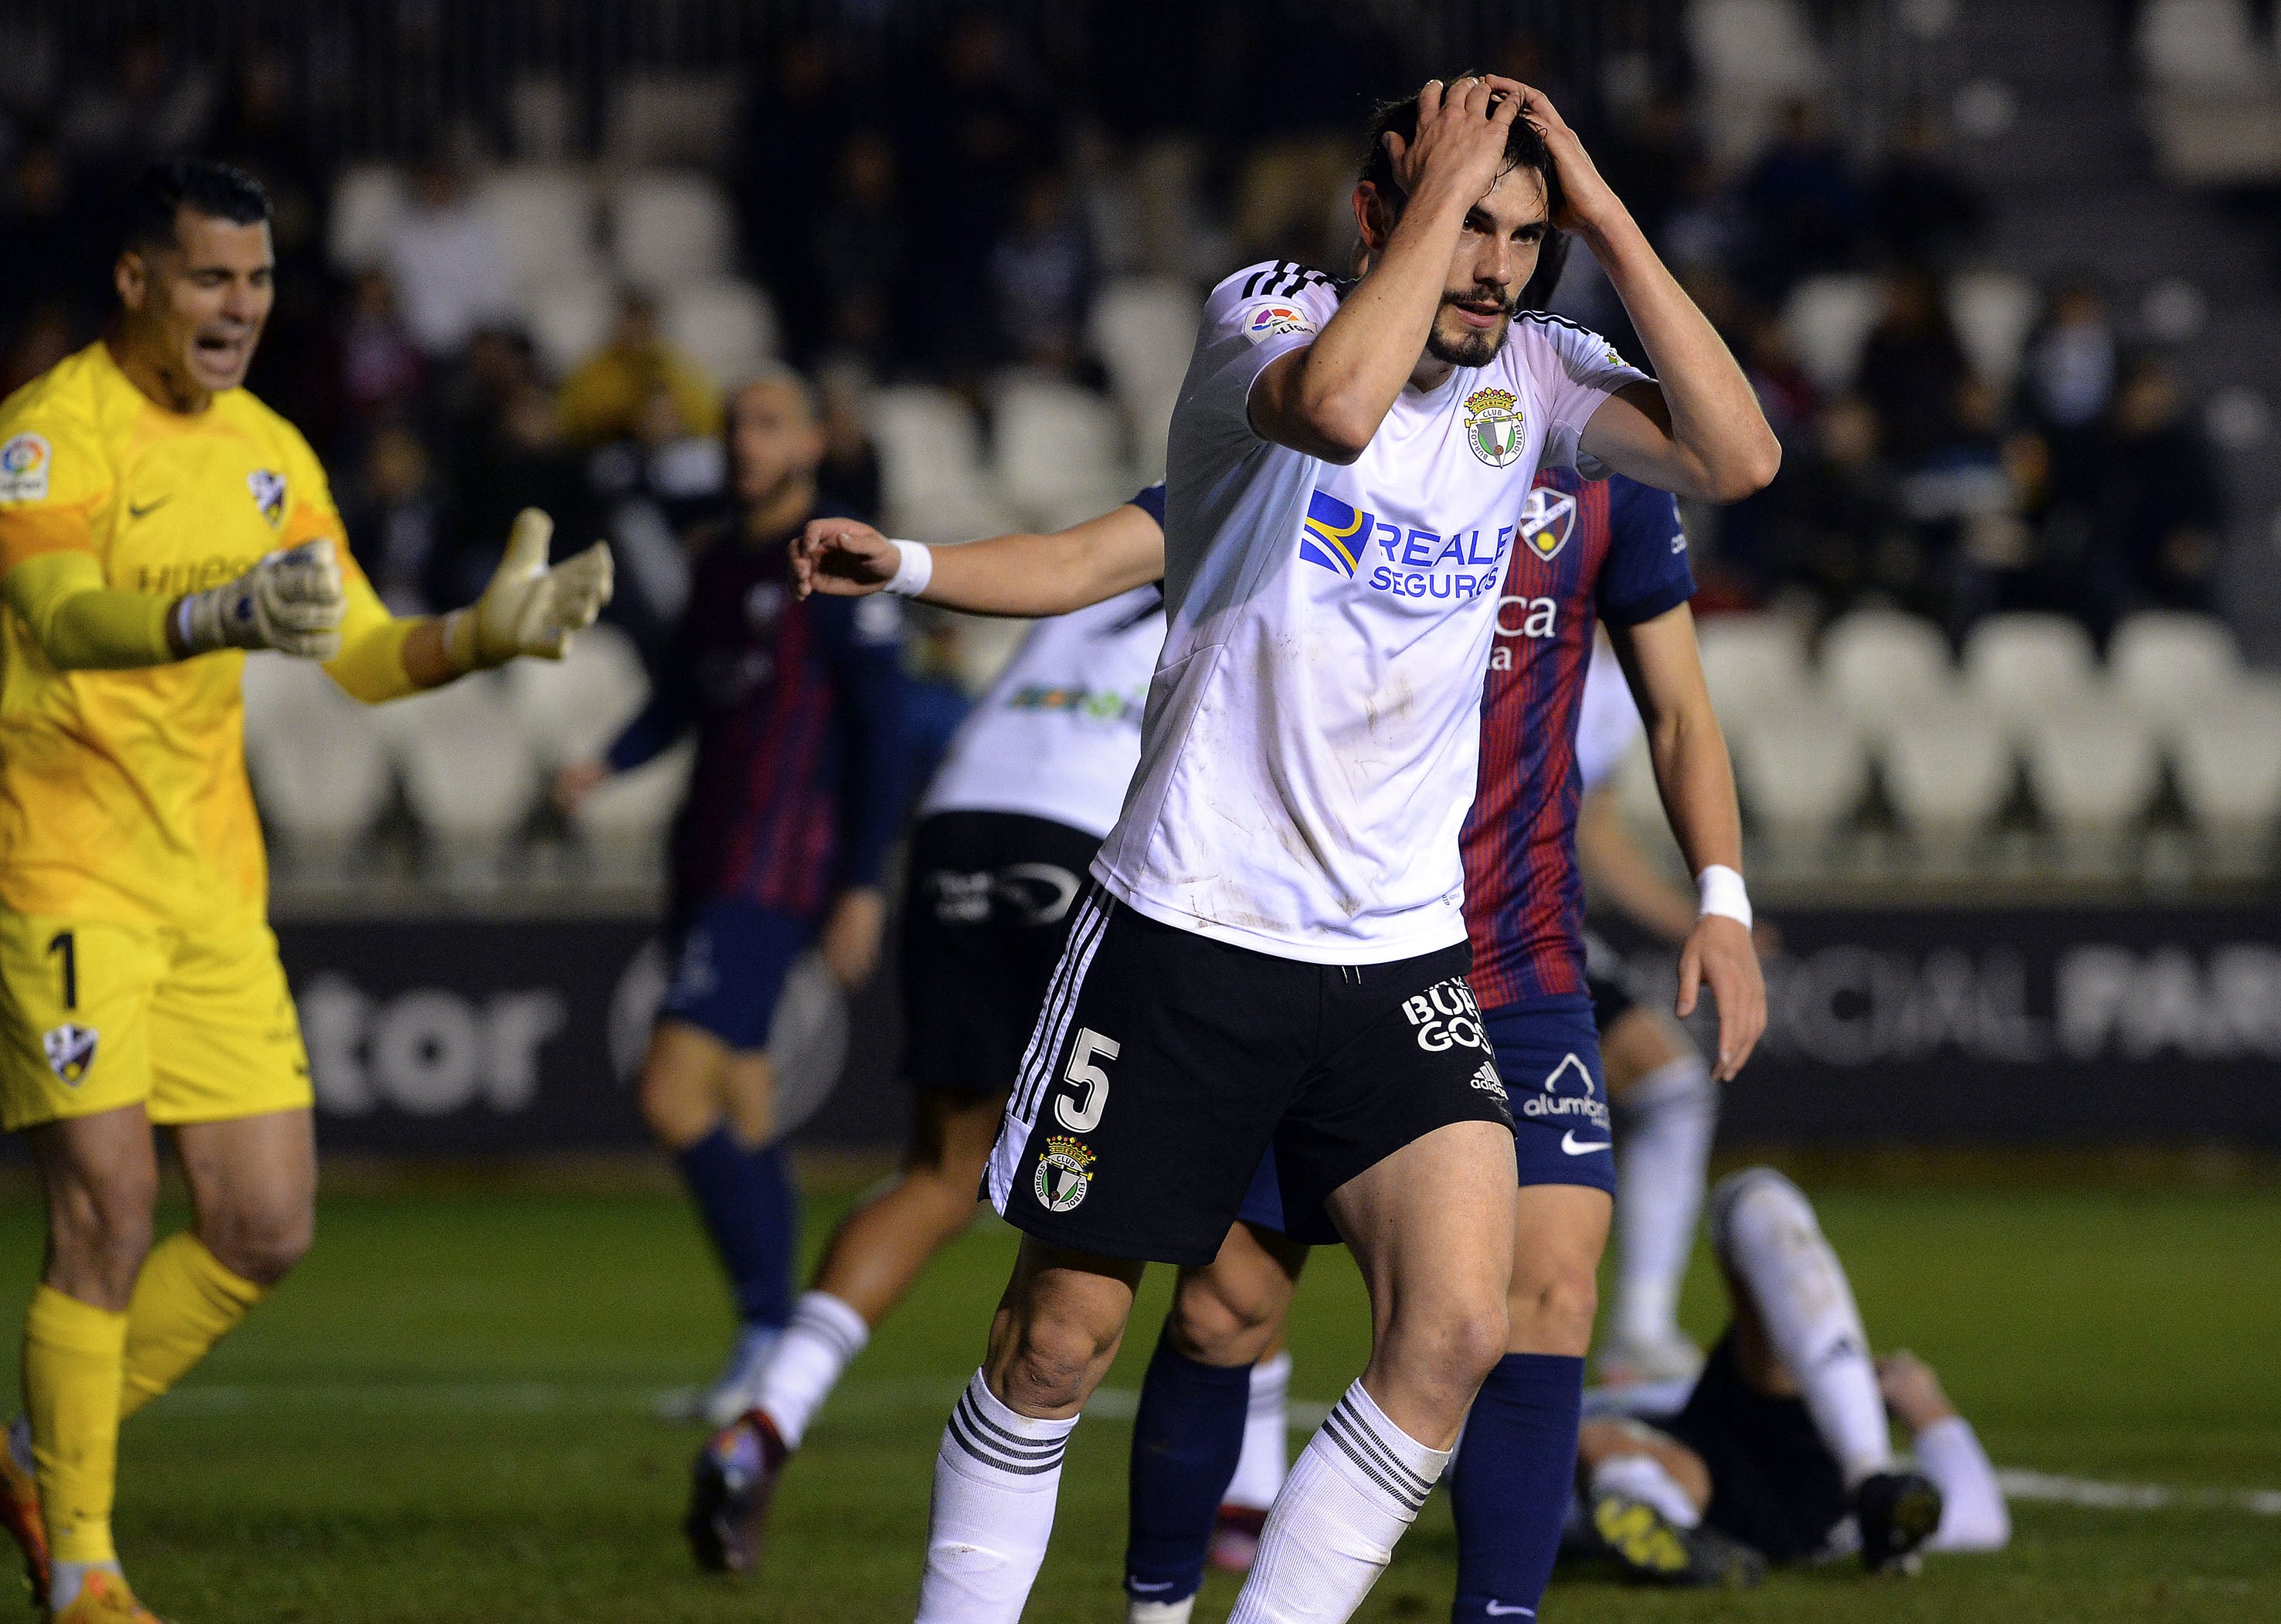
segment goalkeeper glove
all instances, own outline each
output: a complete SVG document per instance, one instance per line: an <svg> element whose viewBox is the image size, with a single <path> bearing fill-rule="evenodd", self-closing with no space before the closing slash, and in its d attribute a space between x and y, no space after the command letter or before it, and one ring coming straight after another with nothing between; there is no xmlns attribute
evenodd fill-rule
<svg viewBox="0 0 2281 1624"><path fill-rule="evenodd" d="M335 658L341 647L340 627L347 606L343 581L329 540L319 539L264 556L243 575L220 587L186 595L174 606L170 624L171 638L185 657L230 648L278 650L291 656L323 661Z"/></svg>
<svg viewBox="0 0 2281 1624"><path fill-rule="evenodd" d="M568 650L573 632L591 624L613 592L613 565L607 544L599 542L553 568L547 564L553 520L541 510L528 507L517 515L498 571L476 604L445 617L445 650L454 667L462 672L500 666L522 654L559 660Z"/></svg>

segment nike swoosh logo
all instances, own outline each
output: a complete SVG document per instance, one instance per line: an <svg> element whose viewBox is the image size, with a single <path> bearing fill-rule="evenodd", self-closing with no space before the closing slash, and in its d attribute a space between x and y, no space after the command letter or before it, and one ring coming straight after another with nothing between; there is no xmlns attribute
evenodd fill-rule
<svg viewBox="0 0 2281 1624"><path fill-rule="evenodd" d="M1574 1156L1610 1150L1612 1142L1581 1143L1576 1140L1573 1129L1565 1132L1560 1147L1566 1153Z"/></svg>
<svg viewBox="0 0 2281 1624"><path fill-rule="evenodd" d="M1485 1603L1485 1612L1489 1616L1515 1616L1535 1617L1535 1609L1522 1605L1504 1605L1494 1600Z"/></svg>
<svg viewBox="0 0 2281 1624"><path fill-rule="evenodd" d="M171 493L150 504L139 506L130 504L128 510L130 520L138 520L155 511L171 500Z"/></svg>

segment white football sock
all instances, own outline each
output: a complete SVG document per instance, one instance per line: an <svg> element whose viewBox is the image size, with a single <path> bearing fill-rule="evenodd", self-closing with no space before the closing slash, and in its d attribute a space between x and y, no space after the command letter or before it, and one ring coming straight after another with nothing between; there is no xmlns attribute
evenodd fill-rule
<svg viewBox="0 0 2281 1624"><path fill-rule="evenodd" d="M832 1390L847 1366L868 1343L870 1328L853 1307L829 1293L810 1289L800 1298L760 1377L754 1407L766 1413L788 1449L797 1449L811 1420Z"/></svg>
<svg viewBox="0 0 2281 1624"><path fill-rule="evenodd" d="M1251 1573L1230 1616L1229 1624L1341 1624L1358 1607L1450 1460L1451 1453L1419 1443L1388 1420L1357 1381L1347 1391L1294 1465L1267 1520Z"/></svg>
<svg viewBox="0 0 2281 1624"><path fill-rule="evenodd" d="M1642 1453L1612 1456L1604 1460L1591 1472L1591 1487L1594 1493L1613 1492L1649 1505L1676 1527L1690 1529L1699 1525L1703 1513L1658 1458Z"/></svg>
<svg viewBox="0 0 2281 1624"><path fill-rule="evenodd" d="M1818 1432L1843 1469L1849 1489L1868 1474L1891 1469L1892 1456L1887 1419L1861 1317L1838 1258L1821 1232L1812 1205L1793 1182L1762 1166L1738 1173L1723 1181L1714 1200L1713 1242L1728 1268L1745 1284L1767 1328L1774 1350L1798 1383Z"/></svg>
<svg viewBox="0 0 2281 1624"><path fill-rule="evenodd" d="M1286 1350L1252 1366L1243 1443L1236 1470L1223 1499L1226 1504L1263 1511L1272 1505L1288 1474L1287 1397L1292 1360Z"/></svg>
<svg viewBox="0 0 2281 1624"><path fill-rule="evenodd" d="M1017 1624L1045 1555L1052 1528L1063 1452L1077 1420L1049 1420L1021 1416L992 1395L978 1370L955 1408L944 1435L934 1469L931 1525L916 1624Z"/></svg>
<svg viewBox="0 0 2281 1624"><path fill-rule="evenodd" d="M1680 1289L1691 1253L1717 1117L1719 1094L1703 1058L1692 1053L1640 1077L1622 1097L1618 1105L1616 1220L1619 1258L1612 1323L1612 1340L1639 1345L1666 1343L1677 1335L1676 1312Z"/></svg>
<svg viewBox="0 0 2281 1624"><path fill-rule="evenodd" d="M1922 1549L1950 1551L1999 1550L2008 1543L2011 1529L2008 1511L1993 1466L1970 1425L1960 1416L1948 1416L1915 1433L1913 1445L1921 1470L1940 1489L1945 1506L1937 1530Z"/></svg>
<svg viewBox="0 0 2281 1624"><path fill-rule="evenodd" d="M1128 1603L1126 1624L1190 1624L1196 1598L1194 1594L1175 1602L1133 1600Z"/></svg>

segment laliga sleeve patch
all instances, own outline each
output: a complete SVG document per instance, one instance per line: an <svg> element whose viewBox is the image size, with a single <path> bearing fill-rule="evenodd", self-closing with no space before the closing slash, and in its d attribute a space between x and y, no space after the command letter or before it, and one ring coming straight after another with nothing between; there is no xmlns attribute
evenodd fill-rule
<svg viewBox="0 0 2281 1624"><path fill-rule="evenodd" d="M49 440L35 433L19 433L0 446L0 501L27 501L45 499L49 492L52 455Z"/></svg>
<svg viewBox="0 0 2281 1624"><path fill-rule="evenodd" d="M1249 341L1256 345L1273 337L1294 334L1314 334L1318 330L1315 321L1298 305L1281 302L1267 302L1253 305L1242 317L1242 329Z"/></svg>

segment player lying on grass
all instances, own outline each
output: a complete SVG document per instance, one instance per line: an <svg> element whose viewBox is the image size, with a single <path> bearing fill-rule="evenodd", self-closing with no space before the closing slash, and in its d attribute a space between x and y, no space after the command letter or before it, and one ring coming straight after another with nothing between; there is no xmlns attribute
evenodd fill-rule
<svg viewBox="0 0 2281 1624"><path fill-rule="evenodd" d="M788 368L745 383L730 400L726 433L734 511L698 535L687 610L655 670L651 698L599 761L568 766L555 785L558 802L570 809L615 774L638 769L693 732L699 743L686 799L673 827L666 935L673 967L638 1083L638 1103L654 1137L674 1158L731 1281L739 1327L726 1367L702 1405L715 1426L747 1410L760 1370L791 1317L799 1200L772 1119L775 1081L766 1045L792 969L813 943L833 978L847 988L867 980L878 958L885 912L880 875L905 812L908 769L900 604L792 601L785 583L786 543L814 518L849 512L818 494L824 437L810 386Z"/></svg>
<svg viewBox="0 0 2281 1624"><path fill-rule="evenodd" d="M1999 1550L2009 1540L2009 1518L1989 1459L1924 1362L1904 1351L1875 1360L1849 1281L1805 1196L1781 1174L1758 1166L1723 1180L1712 1202L1711 1236L1729 1292L1731 1320L1696 1381L1606 1389L1594 1397L1581 1430L1572 1550L1605 1551L1639 1577L1665 1583L1747 1583L1768 1563L1820 1562L1857 1554L1871 1572L1907 1566L1915 1551ZM1887 1412L1910 1432L1914 1466L1895 1460Z"/></svg>
<svg viewBox="0 0 2281 1624"><path fill-rule="evenodd" d="M313 1238L315 1165L308 1063L267 913L266 860L244 764L241 681L245 650L318 659L344 690L369 704L405 696L526 654L558 658L610 594L610 558L601 544L550 569L550 520L534 510L518 516L499 572L477 604L440 619L392 620L349 554L322 469L298 432L241 388L274 298L268 199L256 181L218 163L157 165L133 189L113 279L120 305L106 335L0 402L0 1119L27 1139L47 1207L47 1258L24 1323L23 1401L4 1462L5 1513L48 1617L77 1624L148 1620L120 1574L111 1530L119 1424L181 1379L295 1265ZM159 1174L152 1126L172 1128L194 1211L190 1229L151 1245Z"/></svg>
<svg viewBox="0 0 2281 1624"><path fill-rule="evenodd" d="M1582 931L1584 976L1615 1132L1614 1233L1620 1243L1608 1338L1597 1357L1604 1382L1692 1378L1704 1357L1676 1323L1677 1297L1692 1250L1717 1114L1718 1089L1708 1064L1674 1019L1643 995L1615 950L1589 929ZM1699 899L1669 882L1626 832L1608 781L1642 732L1642 720L1612 646L1604 635L1597 639L1574 716L1574 763L1582 801L1574 823L1575 865L1598 902L1681 948L1699 924ZM1287 1395L1292 1361L1278 1344L1250 1372L1241 1452L1220 1502L1210 1544L1211 1564L1231 1573L1249 1570L1264 1519L1287 1469ZM1600 538L1618 504L1581 502L1576 520L1584 547L1637 557L1638 542L1620 533ZM1136 1543L1166 1539L1193 1555L1195 1531L1153 1530L1145 1498L1133 1505ZM1493 666L1484 717L1487 729L1522 690ZM1514 673L1524 671L1543 643L1502 641L1527 625L1521 614L1500 621L1500 646L1514 654ZM1665 526L1651 521L1643 538L1652 550L1664 550ZM1759 919L1752 933L1762 952L1772 944L1770 927ZM1558 475L1539 481L1558 489Z"/></svg>
<svg viewBox="0 0 2281 1624"><path fill-rule="evenodd" d="M1572 1470L1594 1265L1609 1221L1604 1106L1563 874L1532 873L1574 808L1521 817L1511 800L1569 786L1570 725L1530 728L1527 704L1570 706L1581 677L1599 563L1527 483L1537 467L1604 459L1664 485L1731 499L1772 470L1773 443L1738 373L1541 96L1507 81L1461 81L1388 113L1355 199L1365 246L1351 288L1289 263L1252 267L1216 289L1173 426L1164 557L1171 621L1133 791L1094 871L1103 888L1077 926L990 1169L993 1202L1032 1235L992 1338L990 1361L954 1415L941 1454L922 1620L1012 1618L1042 1555L1061 1443L1121 1331L1140 1258L1179 1262L1200 1323L1187 1347L1160 1343L1150 1391L1226 1389L1210 1426L1170 1425L1163 1436L1241 1435L1247 1368L1280 1310L1201 1325L1233 1292L1287 1302L1288 1268L1233 1222L1271 1141L1280 1194L1305 1228L1355 1245L1380 1312L1372 1363L1292 1473L1235 1616L1338 1619L1351 1612L1444 1465L1462 1413L1473 1405L1480 1514L1461 1529L1461 1617L1529 1609L1550 1564ZM1739 830L1724 750L1702 693L1683 590L1641 611L1640 662L1658 667L1657 745L1689 856L1738 893ZM1582 226L1616 276L1663 378L1662 393L1581 329L1514 312L1551 212ZM1740 1065L1764 1013L1740 898L1716 897L1688 960L1720 993L1723 1070ZM1489 769L1481 689L1519 552L1545 572L1513 629L1559 647L1506 723L1514 745ZM1478 858L1539 888L1503 927L1516 1020L1492 1034L1462 975ZM1004 558L812 536L814 579L844 591L937 574L948 604ZM1048 540L992 610L1053 612L1147 579L1135 559L1091 563ZM1641 558L1614 589L1628 607L1669 589ZM1488 797L1487 845L1459 842L1477 778ZM1524 1121L1526 1204L1513 1197L1515 1119ZM1396 377L1395 342L1424 336L1427 354ZM1056 563L1094 583L1056 602ZM1680 558L1673 522L1652 550ZM1241 1241L1235 1282L1216 1276Z"/></svg>
<svg viewBox="0 0 2281 1624"><path fill-rule="evenodd" d="M746 1417L715 1435L700 1453L686 1530L700 1566L744 1570L755 1561L768 1498L780 1469L848 1365L935 1252L971 1222L983 1169L1085 878L1103 835L1114 825L1140 752L1140 713L1165 630L1161 591L1152 582L1035 627L958 730L924 799L911 843L901 951L905 1078L914 1091L914 1133L901 1172L859 1204L831 1237L789 1329L760 1369ZM1133 545L1161 551L1162 486L1063 535L1067 543L1092 552Z"/></svg>

